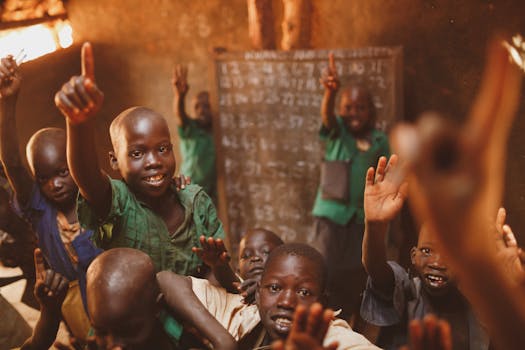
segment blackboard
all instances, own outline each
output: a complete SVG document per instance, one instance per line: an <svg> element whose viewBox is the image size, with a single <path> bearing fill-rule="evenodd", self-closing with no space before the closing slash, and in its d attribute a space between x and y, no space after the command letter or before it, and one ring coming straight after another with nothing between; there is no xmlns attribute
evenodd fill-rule
<svg viewBox="0 0 525 350"><path fill-rule="evenodd" d="M352 83L359 83L369 88L372 92L377 110L378 127L384 130L396 120L402 118L402 47L371 47L367 48L323 50L224 52L215 57L214 64L218 118L216 136L219 167L219 206L226 217L230 248L235 257L240 236L249 227L264 227L277 233L286 241L298 241L307 242L313 227L312 209L319 181L319 165L323 155L323 144L319 141L318 134L321 123L320 111L323 89L319 82L322 70L328 65L328 52L334 53L338 75L343 86Z"/></svg>

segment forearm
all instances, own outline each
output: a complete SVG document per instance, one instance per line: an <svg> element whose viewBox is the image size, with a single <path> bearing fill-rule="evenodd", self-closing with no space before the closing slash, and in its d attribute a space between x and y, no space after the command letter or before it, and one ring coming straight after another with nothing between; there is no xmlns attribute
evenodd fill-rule
<svg viewBox="0 0 525 350"><path fill-rule="evenodd" d="M362 247L362 262L365 269L376 287L386 292L391 291L394 284L394 279L393 272L387 261L385 242L386 236L388 229L388 223L384 223L370 222L365 220L365 228Z"/></svg>
<svg viewBox="0 0 525 350"><path fill-rule="evenodd" d="M20 203L24 205L29 199L33 181L23 162L19 149L19 142L16 124L16 110L17 94L0 99L0 129L1 157L5 171Z"/></svg>
<svg viewBox="0 0 525 350"><path fill-rule="evenodd" d="M176 94L174 95L173 106L173 112L175 116L177 126L182 127L184 127L186 123L189 118L185 110L185 94Z"/></svg>
<svg viewBox="0 0 525 350"><path fill-rule="evenodd" d="M55 340L61 319L60 310L51 310L45 307L42 307L41 313L31 337L25 342L21 348L23 350L40 350L49 349Z"/></svg>
<svg viewBox="0 0 525 350"><path fill-rule="evenodd" d="M160 289L169 308L184 322L195 327L202 335L212 343L215 349L232 349L236 348L236 342L223 326L216 320L204 306L193 292L191 279L189 277L181 276L169 271L163 271L156 274Z"/></svg>
<svg viewBox="0 0 525 350"><path fill-rule="evenodd" d="M67 158L71 174L78 186L81 194L96 211L97 215L101 217L105 217L109 211L111 200L111 187L109 179L101 170L98 160L95 133L95 121L91 120L80 124L74 125L67 123Z"/></svg>
<svg viewBox="0 0 525 350"><path fill-rule="evenodd" d="M212 267L212 271L215 277L222 287L226 289L229 293L239 293L235 286L235 283L240 283L239 279L234 272L229 264L222 264L217 266Z"/></svg>
<svg viewBox="0 0 525 350"><path fill-rule="evenodd" d="M333 129L336 125L336 121L334 111L335 106L336 92L327 89L324 93L321 108L321 112L322 122L325 127L329 129Z"/></svg>

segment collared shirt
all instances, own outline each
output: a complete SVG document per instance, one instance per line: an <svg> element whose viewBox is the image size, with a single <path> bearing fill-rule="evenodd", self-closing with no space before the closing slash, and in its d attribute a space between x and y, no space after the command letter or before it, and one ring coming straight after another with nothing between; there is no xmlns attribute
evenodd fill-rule
<svg viewBox="0 0 525 350"><path fill-rule="evenodd" d="M319 133L320 139L326 143L325 156L325 160L332 161L336 160L341 161L350 160L349 183L349 200L345 203L322 198L320 188L318 191L313 210L313 216L325 217L340 225L346 225L355 215L357 223L364 223L364 211L363 206L365 181L367 169L372 166L375 167L380 156L384 156L389 157L390 151L387 136L381 131L373 129L370 134L370 148L366 151L358 151L356 140L350 133L341 117L336 117L337 125L331 130L322 125Z"/></svg>
<svg viewBox="0 0 525 350"><path fill-rule="evenodd" d="M426 294L422 292L421 280L417 277L411 278L405 269L393 261L387 261L394 274L394 283L393 294L387 295L374 287L371 278L368 279L361 306L361 315L363 319L375 325L383 327L380 332L378 339L378 345L383 346L387 349L397 349L402 345L407 344L408 332L407 326L409 321L413 319L422 319L427 313L433 313L440 316L439 310L434 310ZM489 339L486 333L472 312L469 306L465 305L465 311L457 311L466 313L467 324L465 328L468 333L467 337L469 344L469 349L484 350L489 349Z"/></svg>
<svg viewBox="0 0 525 350"><path fill-rule="evenodd" d="M174 232L170 233L164 221L144 203L140 202L123 181L111 179L112 201L110 211L106 218L98 218L87 202L80 196L78 206L79 220L82 226L95 230L94 241L96 245L104 249L123 247L135 248L144 252L150 256L155 266L157 271L170 270L180 274L188 275L197 273L197 269L202 263L196 254L192 252L192 247L200 246L199 238L202 234L207 237L224 238L224 233L222 225L217 216L216 210L209 196L198 185L190 185L179 191L173 186L169 189L176 193L184 209L185 216L182 225Z"/></svg>
<svg viewBox="0 0 525 350"><path fill-rule="evenodd" d="M181 168L181 173L190 177L193 184L197 184L203 187L206 192L213 197L216 189L215 147L212 133L200 127L196 120L189 119L184 127L179 127L178 132L180 139L180 149L183 160Z"/></svg>
<svg viewBox="0 0 525 350"><path fill-rule="evenodd" d="M238 341L253 330L260 322L260 316L256 305L247 305L243 303L241 295L228 293L225 289L211 285L207 280L192 278L192 288L195 294L201 302L223 327ZM340 319L336 319L330 325L324 340L324 347L336 341L339 342L338 350L348 349L363 350L379 349L368 341L364 336L353 331L345 321Z"/></svg>

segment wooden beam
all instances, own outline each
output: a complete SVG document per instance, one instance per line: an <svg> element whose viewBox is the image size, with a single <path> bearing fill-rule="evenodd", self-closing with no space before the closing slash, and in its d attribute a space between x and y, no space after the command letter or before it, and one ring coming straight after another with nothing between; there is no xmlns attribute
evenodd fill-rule
<svg viewBox="0 0 525 350"><path fill-rule="evenodd" d="M272 0L247 0L248 12L249 35L253 49L260 50L276 49L276 42L274 26L274 15L273 11Z"/></svg>
<svg viewBox="0 0 525 350"><path fill-rule="evenodd" d="M282 38L281 43L281 50L303 49L311 48L311 24L313 8L311 0L282 0L283 4Z"/></svg>
<svg viewBox="0 0 525 350"><path fill-rule="evenodd" d="M26 27L38 24L55 21L56 20L63 20L67 19L67 14L62 14L50 16L47 16L36 18L16 21L0 22L0 30L4 30L17 28Z"/></svg>

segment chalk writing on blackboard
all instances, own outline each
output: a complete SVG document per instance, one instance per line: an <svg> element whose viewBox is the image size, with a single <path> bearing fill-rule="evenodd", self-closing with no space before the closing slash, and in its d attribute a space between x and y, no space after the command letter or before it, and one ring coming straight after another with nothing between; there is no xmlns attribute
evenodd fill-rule
<svg viewBox="0 0 525 350"><path fill-rule="evenodd" d="M320 109L323 93L319 80L322 71L328 64L328 53L333 51L336 61L336 67L343 87L351 83L362 84L372 91L378 114L378 127L384 130L396 120L402 118L402 51L400 47L374 47L370 48L326 50L228 52L216 56L215 67L217 85L220 134L219 140L224 166L225 205L229 223L230 244L235 256L240 234L250 227L264 227L274 231L286 241L307 241L312 229L311 211L319 183L319 165L324 153L318 138L320 123Z"/></svg>

